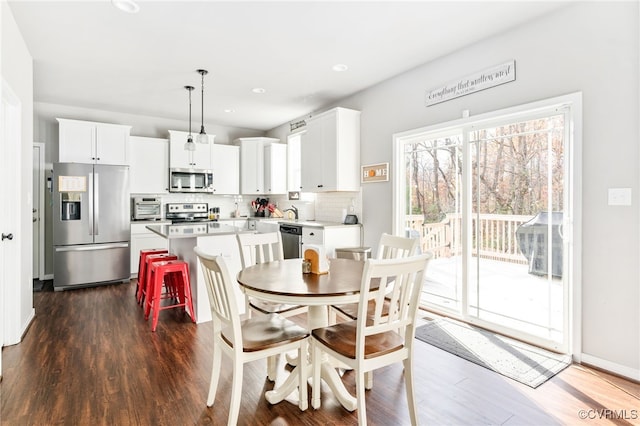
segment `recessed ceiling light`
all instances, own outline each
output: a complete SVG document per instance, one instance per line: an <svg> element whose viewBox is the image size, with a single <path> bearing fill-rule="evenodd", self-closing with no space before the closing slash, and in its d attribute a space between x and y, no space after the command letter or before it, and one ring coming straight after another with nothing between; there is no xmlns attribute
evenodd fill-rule
<svg viewBox="0 0 640 426"><path fill-rule="evenodd" d="M342 72L347 70L348 68L348 66L344 64L336 64L334 65L333 65L332 69L337 72Z"/></svg>
<svg viewBox="0 0 640 426"><path fill-rule="evenodd" d="M140 6L133 0L112 0L112 4L117 8L122 11L128 13L136 13L140 10Z"/></svg>
<svg viewBox="0 0 640 426"><path fill-rule="evenodd" d="M234 113L235 111L234 109L228 108L223 110L225 111L223 112L228 113Z"/></svg>
<svg viewBox="0 0 640 426"><path fill-rule="evenodd" d="M252 91L254 93L261 94L266 92L266 90L265 89L260 87L255 87L257 88L253 88Z"/></svg>

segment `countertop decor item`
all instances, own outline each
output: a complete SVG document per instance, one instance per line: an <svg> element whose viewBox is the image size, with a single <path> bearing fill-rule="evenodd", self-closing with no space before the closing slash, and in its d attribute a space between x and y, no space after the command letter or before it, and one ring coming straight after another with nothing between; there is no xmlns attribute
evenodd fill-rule
<svg viewBox="0 0 640 426"><path fill-rule="evenodd" d="M348 214L345 216L344 223L345 224L358 224L358 219L357 215L352 214Z"/></svg>
<svg viewBox="0 0 640 426"><path fill-rule="evenodd" d="M305 249L303 259L310 262L310 272L313 274L325 274L329 272L329 267L324 246L320 245L306 244L304 245Z"/></svg>

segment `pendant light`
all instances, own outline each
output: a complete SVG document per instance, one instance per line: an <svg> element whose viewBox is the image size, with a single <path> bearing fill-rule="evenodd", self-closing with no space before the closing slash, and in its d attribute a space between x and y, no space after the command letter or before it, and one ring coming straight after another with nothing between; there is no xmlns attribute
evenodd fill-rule
<svg viewBox="0 0 640 426"><path fill-rule="evenodd" d="M193 139L191 132L191 93L194 89L194 87L192 86L184 86L189 92L189 132L186 143L185 142L184 148L185 150L190 151L195 151L196 148Z"/></svg>
<svg viewBox="0 0 640 426"><path fill-rule="evenodd" d="M200 132L197 137L197 142L200 143L205 144L209 142L209 140L204 128L204 112L203 108L204 102L204 76L209 72L204 69L198 69L197 72L201 74L201 108L202 116L201 127Z"/></svg>

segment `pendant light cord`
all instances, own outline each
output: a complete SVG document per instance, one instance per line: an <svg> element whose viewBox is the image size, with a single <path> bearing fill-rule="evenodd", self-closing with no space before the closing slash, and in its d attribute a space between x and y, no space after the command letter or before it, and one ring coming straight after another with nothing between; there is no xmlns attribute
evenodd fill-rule
<svg viewBox="0 0 640 426"><path fill-rule="evenodd" d="M200 132L196 140L200 143L208 143L208 138L204 126L204 76L209 72L204 69L198 69L197 71L201 76L201 114L202 112L201 121L201 127Z"/></svg>
<svg viewBox="0 0 640 426"><path fill-rule="evenodd" d="M203 107L204 103L204 72L201 72L201 110L202 114L201 119L201 128L200 133L205 133L204 130L204 123L203 125L204 117L204 111Z"/></svg>
<svg viewBox="0 0 640 426"><path fill-rule="evenodd" d="M191 93L194 89L194 87L192 86L184 86L184 88L188 90L189 94L189 132L187 140L187 142L185 145L185 149L193 150L191 148L187 148L193 143L191 122L192 120L192 98Z"/></svg>
<svg viewBox="0 0 640 426"><path fill-rule="evenodd" d="M189 134L190 138L191 136L192 127L191 129L192 106L191 93L193 89L193 88L189 86L188 88L189 92Z"/></svg>

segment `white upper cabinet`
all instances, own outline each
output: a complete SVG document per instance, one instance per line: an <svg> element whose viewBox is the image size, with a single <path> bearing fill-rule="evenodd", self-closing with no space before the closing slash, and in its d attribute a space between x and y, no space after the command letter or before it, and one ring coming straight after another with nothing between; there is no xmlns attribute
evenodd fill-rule
<svg viewBox="0 0 640 426"><path fill-rule="evenodd" d="M286 145L278 143L280 140L276 138L256 137L235 139L234 143L240 147L240 186L241 194L249 195L272 194L286 194ZM270 148L266 158L265 155L265 148L271 146L277 146L273 149ZM269 164L264 163L268 158Z"/></svg>
<svg viewBox="0 0 640 426"><path fill-rule="evenodd" d="M301 141L304 133L297 133L288 136L287 141L287 191L300 191L301 187Z"/></svg>
<svg viewBox="0 0 640 426"><path fill-rule="evenodd" d="M213 194L239 194L240 171L240 149L238 146L217 144L212 144L213 190Z"/></svg>
<svg viewBox="0 0 640 426"><path fill-rule="evenodd" d="M123 165L129 165L129 140L131 126L102 123L58 118L59 126L59 162L66 162Z"/></svg>
<svg viewBox="0 0 640 426"><path fill-rule="evenodd" d="M263 151L264 143L264 138L255 137L257 138L241 138L234 141L240 148L240 190L241 194L264 194L264 155Z"/></svg>
<svg viewBox="0 0 640 426"><path fill-rule="evenodd" d="M215 135L208 135L209 143L205 144L197 143L196 140L197 133L192 133L195 147L195 151L190 151L183 149L187 140L188 132L169 130L169 160L170 168L194 169L207 170L212 170L212 146L214 143Z"/></svg>
<svg viewBox="0 0 640 426"><path fill-rule="evenodd" d="M130 139L130 192L133 194L140 193L159 194L168 192L169 175L168 148L169 141L165 139L131 136Z"/></svg>
<svg viewBox="0 0 640 426"><path fill-rule="evenodd" d="M287 193L287 145L279 143L271 143L264 146L264 186L266 194L283 194Z"/></svg>
<svg viewBox="0 0 640 426"><path fill-rule="evenodd" d="M335 108L313 117L307 121L307 132L302 136L301 149L301 190L305 192L353 191L359 191L360 187L359 171L360 163L360 111L343 108Z"/></svg>

